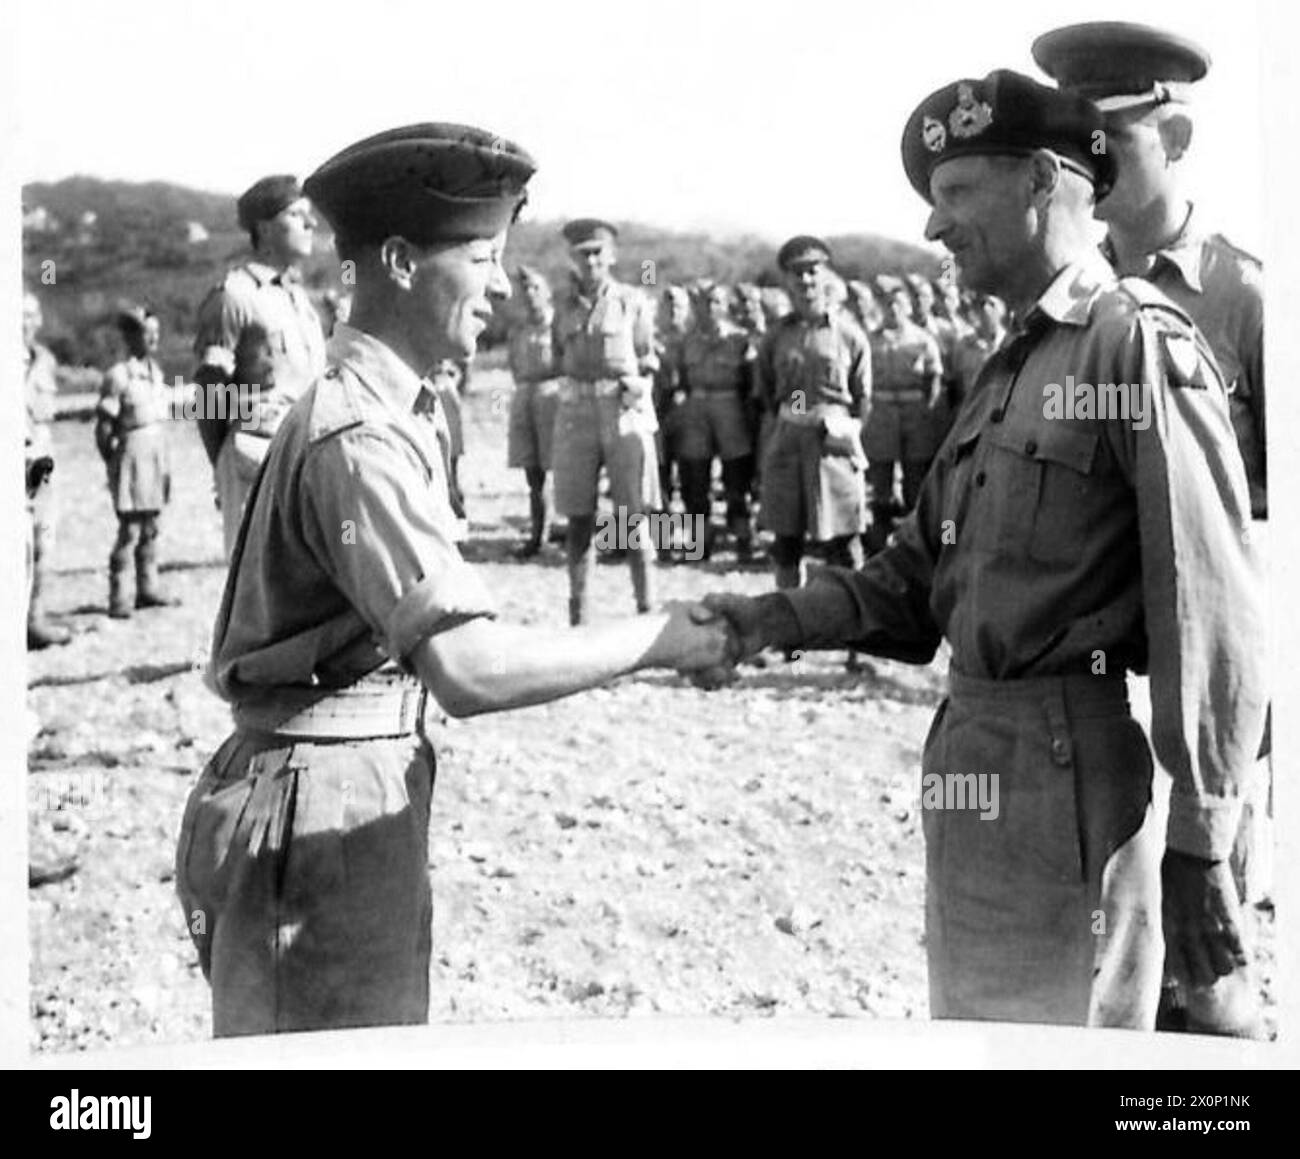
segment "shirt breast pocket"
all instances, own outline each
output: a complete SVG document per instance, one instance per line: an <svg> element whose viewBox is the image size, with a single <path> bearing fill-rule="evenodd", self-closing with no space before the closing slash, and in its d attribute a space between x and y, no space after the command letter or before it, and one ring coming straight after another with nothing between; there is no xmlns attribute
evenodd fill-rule
<svg viewBox="0 0 1300 1159"><path fill-rule="evenodd" d="M998 549L1048 565L1076 562L1097 506L1097 433L1071 426L1046 424L1030 427L996 425L985 432L990 445L986 485L991 489L990 500L995 513Z"/></svg>

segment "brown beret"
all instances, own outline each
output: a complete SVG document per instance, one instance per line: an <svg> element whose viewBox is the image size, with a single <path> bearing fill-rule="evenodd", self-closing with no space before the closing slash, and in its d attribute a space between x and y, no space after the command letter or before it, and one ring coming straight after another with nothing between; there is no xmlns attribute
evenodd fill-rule
<svg viewBox="0 0 1300 1159"><path fill-rule="evenodd" d="M420 245L494 237L510 225L526 200L525 186L537 168L533 158L516 144L481 129L457 124L423 123L381 132L346 148L322 164L304 183L304 191L338 235L353 243L378 243L394 235Z"/></svg>
<svg viewBox="0 0 1300 1159"><path fill-rule="evenodd" d="M1114 159L1105 148L1102 112L1088 99L1037 82L1011 70L995 70L982 79L957 80L931 94L910 115L901 142L902 160L910 183L929 202L931 173L938 165L953 158L968 155L1029 155L1041 147L1056 152L1067 166L1092 180L1097 200L1103 199L1113 183L1115 171Z"/></svg>
<svg viewBox="0 0 1300 1159"><path fill-rule="evenodd" d="M303 195L303 190L296 177L289 175L273 175L261 179L252 185L237 201L237 214L240 227L249 232L254 225L275 216Z"/></svg>

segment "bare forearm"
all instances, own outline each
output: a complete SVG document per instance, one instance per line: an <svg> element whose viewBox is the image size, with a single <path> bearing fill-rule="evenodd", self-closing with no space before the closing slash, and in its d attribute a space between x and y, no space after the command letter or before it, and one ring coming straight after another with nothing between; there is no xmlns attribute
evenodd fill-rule
<svg viewBox="0 0 1300 1159"><path fill-rule="evenodd" d="M461 717L543 703L600 685L639 668L661 662L654 645L668 623L668 614L656 613L608 624L558 631L513 626L478 620L422 641L410 658L422 681L448 713Z"/></svg>

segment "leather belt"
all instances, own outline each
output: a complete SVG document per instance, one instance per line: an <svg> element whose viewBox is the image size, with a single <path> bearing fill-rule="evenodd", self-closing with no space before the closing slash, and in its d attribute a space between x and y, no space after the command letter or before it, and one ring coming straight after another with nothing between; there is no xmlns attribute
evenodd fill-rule
<svg viewBox="0 0 1300 1159"><path fill-rule="evenodd" d="M886 392L882 391L872 391L872 403L878 402L898 404L923 401L928 398L928 392L916 388L915 390L907 390Z"/></svg>
<svg viewBox="0 0 1300 1159"><path fill-rule="evenodd" d="M587 399L608 398L619 396L622 390L622 382L616 378L593 380L568 377L562 380L558 393L561 401L575 401Z"/></svg>
<svg viewBox="0 0 1300 1159"><path fill-rule="evenodd" d="M421 731L428 692L414 680L395 683L363 681L355 685L336 689L295 686L282 686L269 689L256 700L236 703L231 710L237 727L298 739L369 739L406 736Z"/></svg>
<svg viewBox="0 0 1300 1159"><path fill-rule="evenodd" d="M778 405L778 418L796 425L821 426L825 417L829 414L850 414L849 407L839 404L817 404L809 408L802 405L796 410L793 402L787 399Z"/></svg>

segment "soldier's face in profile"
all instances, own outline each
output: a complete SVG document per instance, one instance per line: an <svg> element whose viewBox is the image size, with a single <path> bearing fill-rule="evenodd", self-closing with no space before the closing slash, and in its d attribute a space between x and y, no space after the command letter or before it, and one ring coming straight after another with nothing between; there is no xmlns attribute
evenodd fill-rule
<svg viewBox="0 0 1300 1159"><path fill-rule="evenodd" d="M410 280L411 308L414 312L409 329L411 342L427 367L446 357L458 361L474 356L479 338L493 317L494 303L510 298L510 281L501 263L507 232L503 231L495 237L433 248L417 260Z"/></svg>
<svg viewBox="0 0 1300 1159"><path fill-rule="evenodd" d="M259 237L271 252L286 259L307 257L311 254L317 220L307 198L298 198L273 217L257 225Z"/></svg>
<svg viewBox="0 0 1300 1159"><path fill-rule="evenodd" d="M948 159L933 170L929 184L934 207L925 230L927 239L941 241L950 251L958 264L961 286L993 294L1004 293L1027 258L1032 236L1028 178L1024 171L1025 162L978 155Z"/></svg>
<svg viewBox="0 0 1300 1159"><path fill-rule="evenodd" d="M932 313L935 301L934 292L928 282L923 282L918 284L915 290L916 312L919 317L927 317Z"/></svg>
<svg viewBox="0 0 1300 1159"><path fill-rule="evenodd" d="M142 334L142 342L145 353L151 355L157 351L160 343L160 322L156 316L150 315L145 318Z"/></svg>
<svg viewBox="0 0 1300 1159"><path fill-rule="evenodd" d="M34 342L43 324L43 318L39 301L33 294L25 294L23 300L22 329L24 345L31 346Z"/></svg>

